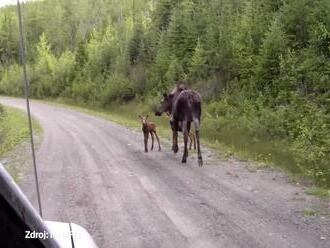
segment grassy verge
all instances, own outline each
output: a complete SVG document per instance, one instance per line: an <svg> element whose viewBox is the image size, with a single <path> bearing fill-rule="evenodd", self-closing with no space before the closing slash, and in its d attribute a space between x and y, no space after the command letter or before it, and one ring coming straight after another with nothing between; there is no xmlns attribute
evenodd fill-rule
<svg viewBox="0 0 330 248"><path fill-rule="evenodd" d="M25 155L30 154L24 151L28 150L29 142L29 132L27 119L26 115L23 111L10 107L5 106L4 109L4 113L1 119L0 124L0 157L3 161L7 161L5 165L10 174L15 178L13 179L18 179L24 169L24 165L26 160ZM38 136L41 134L41 128L36 120L33 119L33 126L35 134ZM27 143L23 152L21 147L16 153L15 149L23 143ZM21 161L17 164L16 163L17 161Z"/></svg>
<svg viewBox="0 0 330 248"><path fill-rule="evenodd" d="M326 189L317 187L313 186L315 187L311 187L306 190L305 193L309 195L314 195L319 197L320 198L327 199L325 198L330 198L330 189Z"/></svg>

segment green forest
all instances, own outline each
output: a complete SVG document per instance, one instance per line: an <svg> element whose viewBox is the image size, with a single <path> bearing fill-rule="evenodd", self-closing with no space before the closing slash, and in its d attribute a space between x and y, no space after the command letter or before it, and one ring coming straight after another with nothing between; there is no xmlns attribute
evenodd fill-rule
<svg viewBox="0 0 330 248"><path fill-rule="evenodd" d="M286 161L291 169L312 178L320 185L330 186L330 0L89 0L29 1L23 7L23 11L30 93L33 98L44 99L70 99L75 102L105 108L118 104L142 103L149 106L151 111L160 100L163 92L171 89L177 80L184 80L189 87L199 91L203 99L202 135L205 139L256 152L263 159ZM0 8L0 95L22 96L22 74L19 62L19 40L17 11L14 5Z"/></svg>

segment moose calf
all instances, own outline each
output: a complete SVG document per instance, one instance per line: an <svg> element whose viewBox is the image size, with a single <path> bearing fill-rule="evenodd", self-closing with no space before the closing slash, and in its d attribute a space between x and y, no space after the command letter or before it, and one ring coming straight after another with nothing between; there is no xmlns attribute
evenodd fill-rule
<svg viewBox="0 0 330 248"><path fill-rule="evenodd" d="M189 149L190 151L192 148L192 143L195 151L196 149L196 137L194 133L190 132L189 133L188 135L190 140Z"/></svg>
<svg viewBox="0 0 330 248"><path fill-rule="evenodd" d="M156 138L158 143L159 149L160 152L161 150L160 142L156 131L156 126L153 122L149 122L148 120L149 116L148 115L146 116L139 116L140 119L142 123L142 129L144 136L144 140L145 152L148 152L148 141L149 133L150 133L152 140L151 150L153 150L154 144L154 135Z"/></svg>

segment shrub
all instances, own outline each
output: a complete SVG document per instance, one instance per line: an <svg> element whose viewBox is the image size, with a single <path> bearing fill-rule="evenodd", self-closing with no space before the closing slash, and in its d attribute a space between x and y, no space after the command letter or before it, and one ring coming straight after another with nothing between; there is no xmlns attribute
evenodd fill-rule
<svg viewBox="0 0 330 248"><path fill-rule="evenodd" d="M52 74L52 84L51 95L55 97L56 97L63 94L68 87L70 87L75 75L75 57L73 53L69 51L65 51L67 52L62 53L60 57L56 60L55 59L55 63Z"/></svg>
<svg viewBox="0 0 330 248"><path fill-rule="evenodd" d="M297 120L294 127L295 135L292 149L295 155L296 161L299 167L301 167L306 174L316 179L321 185L330 184L330 135L329 130L330 126L329 120L326 116L326 113L317 108L314 104L307 102L296 107L294 111L298 112L300 116Z"/></svg>
<svg viewBox="0 0 330 248"><path fill-rule="evenodd" d="M2 78L0 82L0 93L3 94L17 96L22 96L23 94L23 90L22 85L23 87L22 80L22 71L19 65L17 64L13 64L6 68L5 69L2 75Z"/></svg>
<svg viewBox="0 0 330 248"><path fill-rule="evenodd" d="M133 99L135 96L135 88L133 83L129 80L121 75L118 75L114 74L106 80L104 87L103 89L102 87L101 98L101 102L104 106L105 105L109 104L114 101L126 102Z"/></svg>

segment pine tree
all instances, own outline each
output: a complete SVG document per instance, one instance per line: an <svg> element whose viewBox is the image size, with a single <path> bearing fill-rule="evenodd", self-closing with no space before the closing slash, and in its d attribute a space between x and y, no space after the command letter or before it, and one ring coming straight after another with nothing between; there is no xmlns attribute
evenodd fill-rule
<svg viewBox="0 0 330 248"><path fill-rule="evenodd" d="M198 39L197 44L194 51L191 61L190 69L190 73L193 78L198 79L203 78L203 77L205 74L206 67L205 63L206 61L205 56L205 52L201 44L200 39Z"/></svg>

